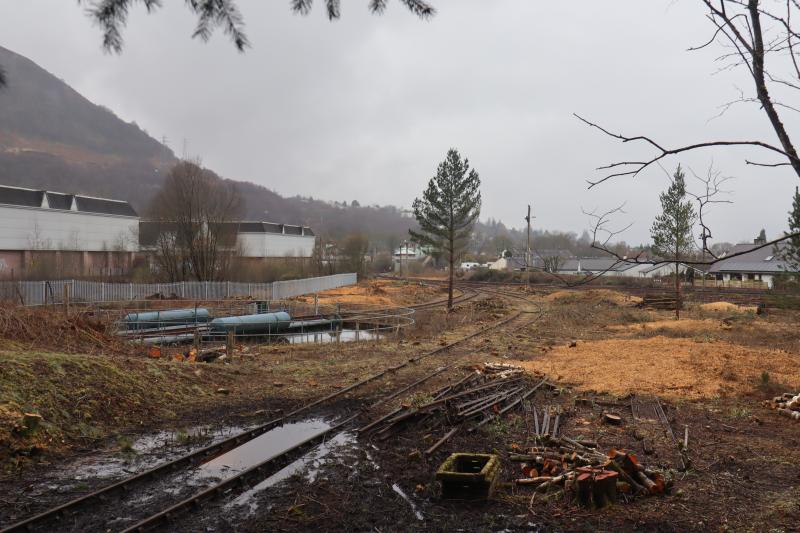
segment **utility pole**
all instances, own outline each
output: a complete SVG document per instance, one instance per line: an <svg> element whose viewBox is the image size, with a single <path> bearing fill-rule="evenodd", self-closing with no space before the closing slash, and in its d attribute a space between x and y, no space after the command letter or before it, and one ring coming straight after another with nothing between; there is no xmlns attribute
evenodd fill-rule
<svg viewBox="0 0 800 533"><path fill-rule="evenodd" d="M526 292L530 292L530 288L531 248L531 208L530 203L527 208L527 215L525 219L527 223L527 246L525 259L526 269Z"/></svg>

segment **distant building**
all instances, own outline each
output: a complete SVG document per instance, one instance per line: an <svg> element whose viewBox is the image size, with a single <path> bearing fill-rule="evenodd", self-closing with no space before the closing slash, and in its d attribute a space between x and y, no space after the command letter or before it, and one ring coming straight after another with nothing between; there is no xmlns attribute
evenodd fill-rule
<svg viewBox="0 0 800 533"><path fill-rule="evenodd" d="M776 248L772 246L757 247L764 245L765 240L756 239L753 244L736 244L728 255L743 253L734 257L724 258L709 267L709 274L715 277L717 281L724 285L737 286L748 286L774 288L774 278L781 273L797 273L788 262L784 261L780 256L781 251L787 244L779 243Z"/></svg>
<svg viewBox="0 0 800 533"><path fill-rule="evenodd" d="M406 242L394 250L392 257L393 271L400 272L410 265L414 264L425 265L431 263L431 258L427 249L412 242Z"/></svg>
<svg viewBox="0 0 800 533"><path fill-rule="evenodd" d="M244 257L260 258L287 257L310 258L313 254L316 236L310 227L264 222L238 222L237 227L237 242Z"/></svg>
<svg viewBox="0 0 800 533"><path fill-rule="evenodd" d="M616 277L658 278L675 274L675 263L666 261L654 263L646 263L628 262L610 257L605 258L581 258L565 260L559 267L557 272L563 274L596 275L601 273L605 276ZM698 270L679 262L678 273L683 274L688 270Z"/></svg>
<svg viewBox="0 0 800 533"><path fill-rule="evenodd" d="M77 275L111 275L120 274L131 266L134 254L138 249L138 233L139 217L130 204L125 201L9 186L0 186L0 277L7 278L15 277Z"/></svg>
<svg viewBox="0 0 800 533"><path fill-rule="evenodd" d="M310 258L313 254L316 237L312 229L308 227L259 221L238 221L225 224L226 234L235 235L235 243L227 243L230 248L237 248L241 257L250 259L267 258ZM155 252L159 236L175 229L169 229L171 225L153 221L141 221L139 227L139 245L142 252Z"/></svg>

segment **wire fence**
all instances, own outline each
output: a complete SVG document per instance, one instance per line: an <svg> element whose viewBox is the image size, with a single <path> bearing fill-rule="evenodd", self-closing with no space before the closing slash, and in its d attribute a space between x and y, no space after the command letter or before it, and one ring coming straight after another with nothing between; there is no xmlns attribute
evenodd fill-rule
<svg viewBox="0 0 800 533"><path fill-rule="evenodd" d="M27 305L40 305L54 303L63 303L66 297L72 302L113 302L158 299L205 300L221 300L231 298L248 298L260 300L284 299L355 284L358 280L355 273L333 275L287 281L278 281L270 283L256 283L221 281L158 283L113 283L78 280L28 281L0 281L0 301L9 301Z"/></svg>

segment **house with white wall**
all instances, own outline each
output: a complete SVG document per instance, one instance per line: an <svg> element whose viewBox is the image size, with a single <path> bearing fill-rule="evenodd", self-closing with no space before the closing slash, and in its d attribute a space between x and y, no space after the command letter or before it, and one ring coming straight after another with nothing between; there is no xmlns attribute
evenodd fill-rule
<svg viewBox="0 0 800 533"><path fill-rule="evenodd" d="M723 258L709 267L709 274L715 277L720 284L734 286L747 286L773 288L775 277L783 273L799 274L792 266L781 258L781 251L786 243L781 243L776 246L763 246L764 241L756 239L753 244L737 244L727 255L733 257Z"/></svg>

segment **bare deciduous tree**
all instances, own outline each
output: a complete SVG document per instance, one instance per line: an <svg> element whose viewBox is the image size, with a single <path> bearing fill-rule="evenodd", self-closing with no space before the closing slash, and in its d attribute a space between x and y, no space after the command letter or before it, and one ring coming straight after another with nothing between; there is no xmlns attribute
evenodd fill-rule
<svg viewBox="0 0 800 533"><path fill-rule="evenodd" d="M720 70L745 67L753 83L752 97L742 93L738 99L723 105L721 114L737 103L755 103L765 114L779 142L758 139L730 140L722 139L703 141L677 146L667 146L646 135L615 133L576 114L579 120L611 137L624 143L643 144L653 149L653 155L640 159L613 162L596 168L603 173L599 177L588 180L589 189L611 179L625 176L632 177L671 156L691 151L729 146L750 147L764 151L778 159L761 162L745 159L747 164L765 167L791 167L800 178L800 160L792 139L781 115L781 111L798 109L775 97L779 94L793 95L800 87L800 64L798 57L800 42L800 29L796 29L794 22L800 15L800 2L796 0L776 1L768 4L760 0L700 0L707 10L707 18L714 30L707 41L688 50L704 49L716 43L725 49L717 60L723 65ZM694 263L711 264L719 260L707 244L712 234L703 217L703 207L725 200L713 199L720 191L719 187L723 179L708 177L705 194L693 195L699 206L703 260ZM595 236L608 224L610 215L619 211L615 209L595 216L596 221ZM765 243L759 247L773 246L780 241L798 237L795 233ZM595 247L608 252L607 246L595 239ZM713 259L706 262L706 253Z"/></svg>
<svg viewBox="0 0 800 533"><path fill-rule="evenodd" d="M184 280L188 278L202 281L223 279L229 268L231 260L237 252L236 239L237 232L236 223L241 214L242 202L239 194L231 183L222 180L212 172L192 162L180 162L174 166L151 205L149 215L157 227L157 250L156 259L163 272L172 280Z"/></svg>

